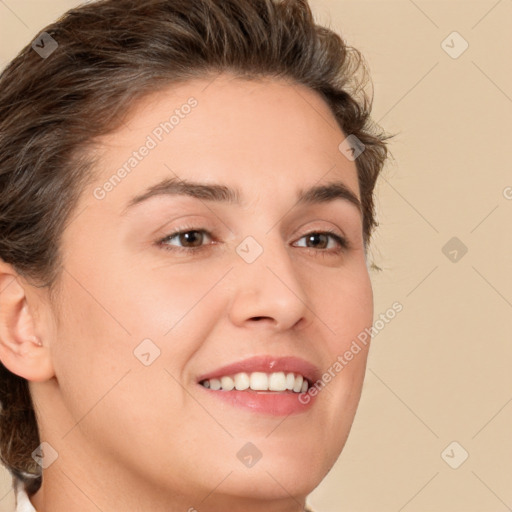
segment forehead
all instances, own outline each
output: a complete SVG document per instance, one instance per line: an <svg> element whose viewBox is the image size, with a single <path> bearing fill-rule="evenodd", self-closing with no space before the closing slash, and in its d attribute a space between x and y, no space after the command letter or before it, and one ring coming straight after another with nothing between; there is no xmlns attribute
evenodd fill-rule
<svg viewBox="0 0 512 512"><path fill-rule="evenodd" d="M328 106L319 94L304 86L279 79L244 80L228 74L222 74L214 78L199 79L172 86L144 98L132 108L119 129L99 139L99 168L94 187L105 187L108 195L104 198L119 212L123 211L134 195L165 178L188 179L196 182L224 184L240 191L242 203L249 201L251 193L289 193L291 197L300 190L318 183L342 180L358 196L358 184L356 166L341 153L338 146L345 138Z"/></svg>

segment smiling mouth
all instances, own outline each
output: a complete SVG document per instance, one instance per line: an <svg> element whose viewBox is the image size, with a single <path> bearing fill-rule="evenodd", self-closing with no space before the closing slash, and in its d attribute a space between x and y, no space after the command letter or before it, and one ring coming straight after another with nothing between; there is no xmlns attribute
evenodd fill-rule
<svg viewBox="0 0 512 512"><path fill-rule="evenodd" d="M297 393L303 393L307 391L311 384L307 378L300 374L291 372L274 372L270 373L262 372L240 372L233 375L228 375L217 378L205 379L198 383L204 387L216 391L230 391L234 390L241 391L280 392Z"/></svg>

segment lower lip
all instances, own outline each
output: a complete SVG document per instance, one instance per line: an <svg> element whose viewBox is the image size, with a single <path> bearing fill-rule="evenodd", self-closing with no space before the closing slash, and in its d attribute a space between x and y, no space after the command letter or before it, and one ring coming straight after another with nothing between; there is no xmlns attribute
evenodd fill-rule
<svg viewBox="0 0 512 512"><path fill-rule="evenodd" d="M212 390L199 384L202 389L211 395L227 402L233 406L250 410L254 412L277 416L285 416L302 413L308 411L311 407L317 395L309 395L306 391L305 393L283 392L258 391L250 390L241 391L235 390L228 391L218 390Z"/></svg>

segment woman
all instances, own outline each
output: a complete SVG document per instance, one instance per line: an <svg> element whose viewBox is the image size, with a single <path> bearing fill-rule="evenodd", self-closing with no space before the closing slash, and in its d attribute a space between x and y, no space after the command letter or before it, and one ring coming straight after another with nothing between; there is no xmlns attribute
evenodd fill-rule
<svg viewBox="0 0 512 512"><path fill-rule="evenodd" d="M375 222L372 190L387 157L386 135L375 129L358 72L365 68L360 54L329 29L315 25L307 0L103 0L70 11L36 38L5 69L0 80L0 343L1 377L0 455L14 477L18 511L108 510L289 512L306 510L306 498L327 474L343 449L355 415L364 376L368 345L341 364L354 339L372 324L373 301L367 252Z"/></svg>

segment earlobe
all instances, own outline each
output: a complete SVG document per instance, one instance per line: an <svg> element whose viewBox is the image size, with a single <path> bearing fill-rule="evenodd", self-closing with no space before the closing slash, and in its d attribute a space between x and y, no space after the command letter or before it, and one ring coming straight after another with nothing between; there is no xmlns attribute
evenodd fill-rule
<svg viewBox="0 0 512 512"><path fill-rule="evenodd" d="M49 349L36 331L33 312L29 304L27 291L21 281L13 267L0 260L0 361L11 372L30 381L42 381L50 379L54 374ZM36 300L35 294L31 300Z"/></svg>

